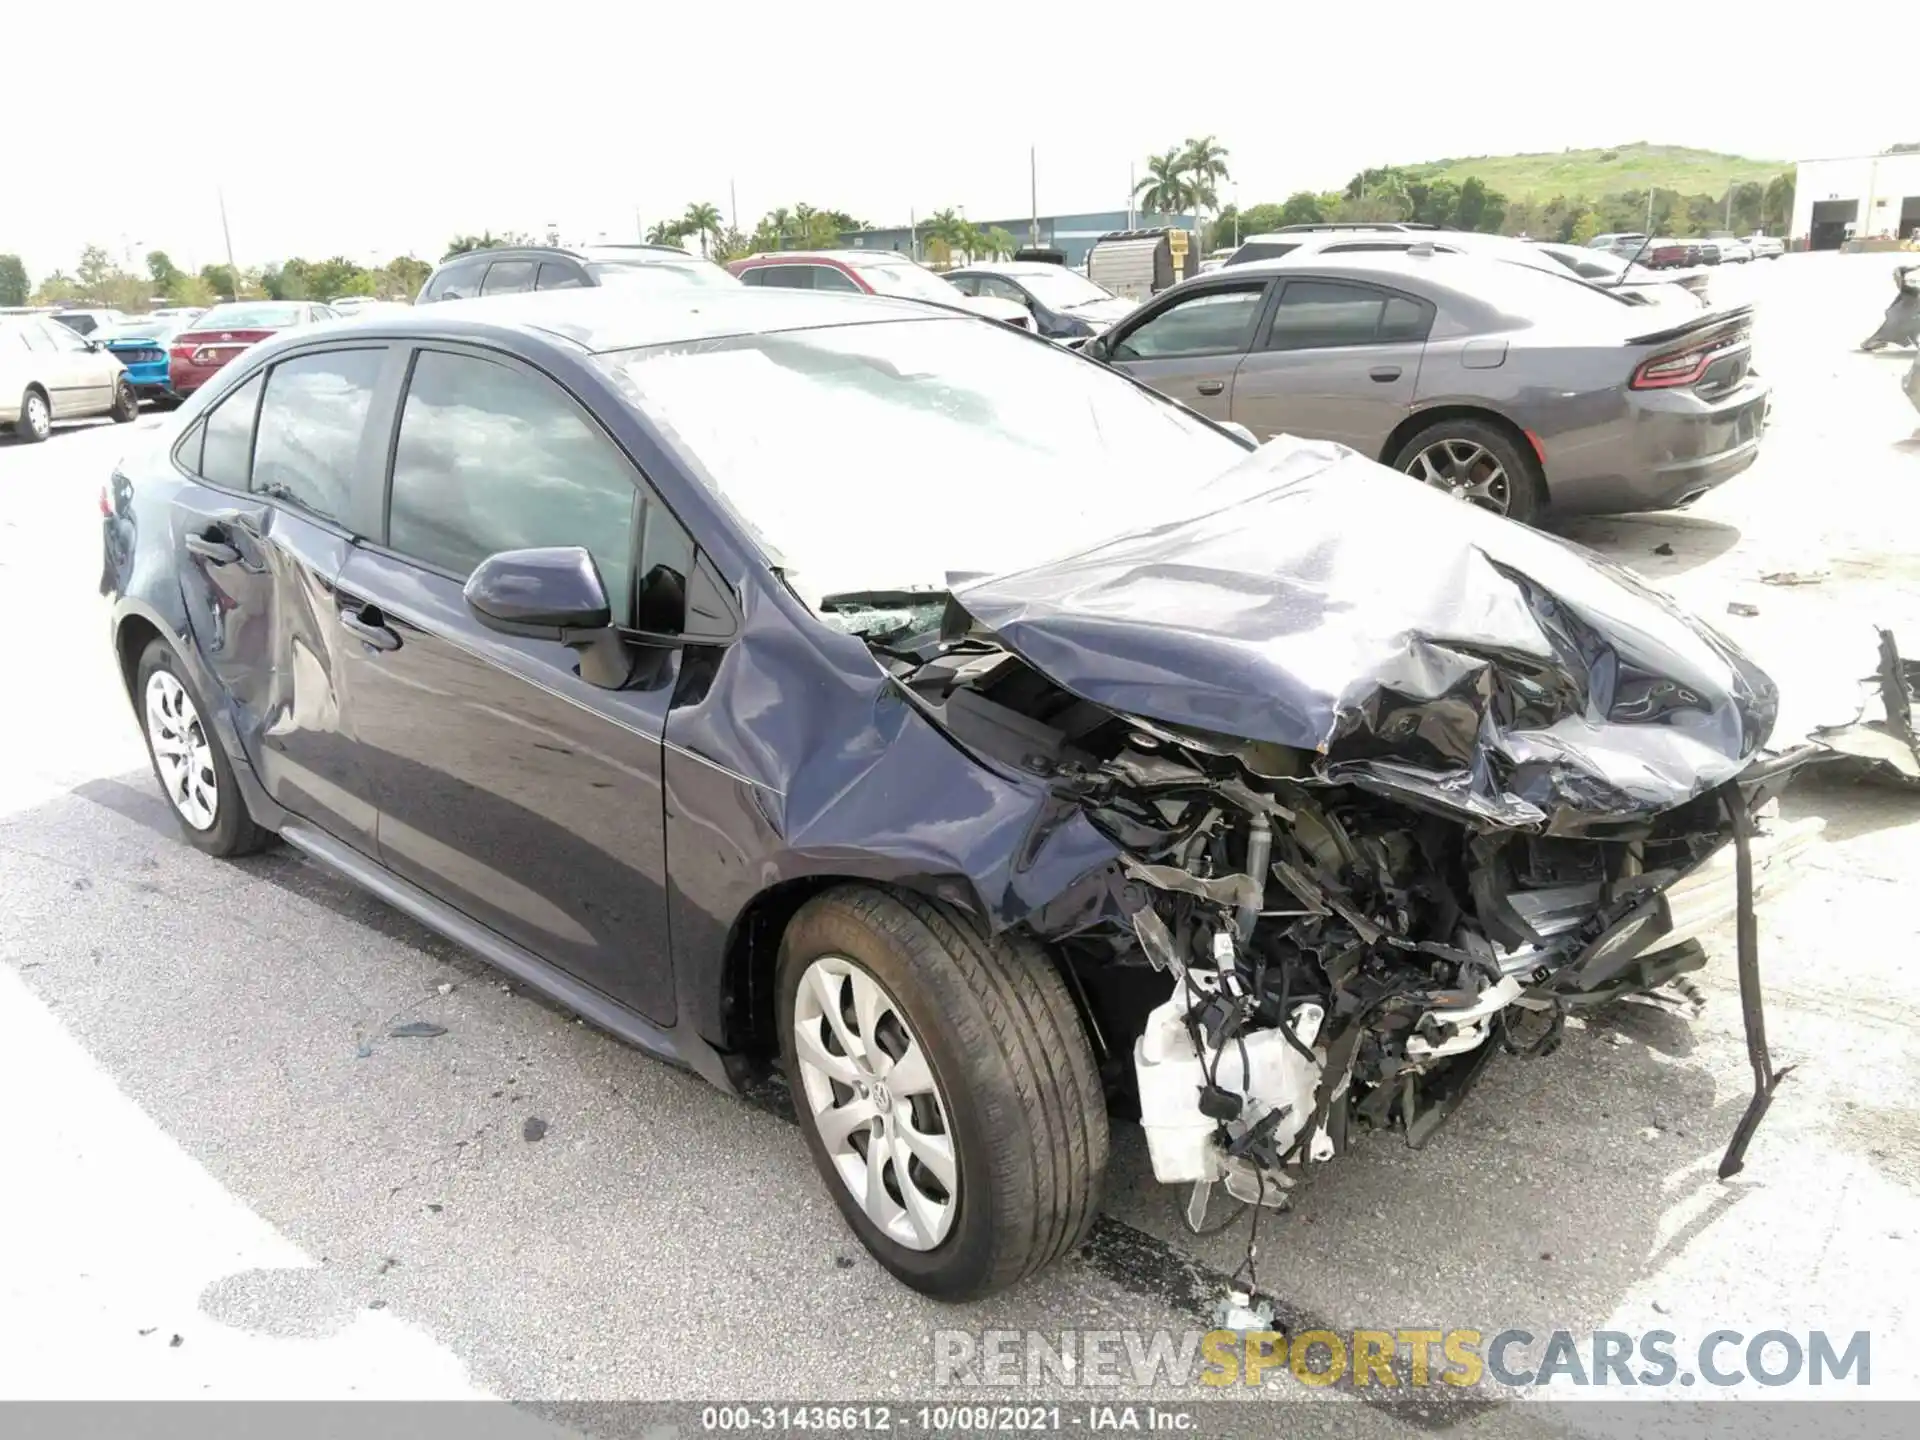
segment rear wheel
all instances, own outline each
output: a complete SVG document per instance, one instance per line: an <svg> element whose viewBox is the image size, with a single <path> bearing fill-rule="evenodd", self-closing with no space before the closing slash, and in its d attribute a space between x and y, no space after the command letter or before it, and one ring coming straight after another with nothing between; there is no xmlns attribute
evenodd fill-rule
<svg viewBox="0 0 1920 1440"><path fill-rule="evenodd" d="M1108 1150L1107 1117L1088 1039L1063 980L1047 953L1032 940L989 935L963 912L913 894L853 885L822 894L800 910L783 935L778 970L779 1028L785 1065L809 1150L843 1216L872 1254L902 1282L934 1298L960 1302L995 1294L1080 1245L1097 1210Z"/></svg>
<svg viewBox="0 0 1920 1440"><path fill-rule="evenodd" d="M1544 481L1537 461L1501 429L1483 421L1463 418L1438 421L1410 438L1391 462L1395 467L1456 498L1523 523L1532 523L1544 506Z"/></svg>
<svg viewBox="0 0 1920 1440"><path fill-rule="evenodd" d="M138 397L129 382L122 378L116 382L113 404L109 412L115 423L129 423L139 416L139 406Z"/></svg>
<svg viewBox="0 0 1920 1440"><path fill-rule="evenodd" d="M36 387L29 387L22 396L19 418L14 427L14 433L25 443L37 443L47 439L51 429L51 415L49 403L45 394Z"/></svg>
<svg viewBox="0 0 1920 1440"><path fill-rule="evenodd" d="M172 648L162 639L152 640L143 654L136 674L135 697L156 777L190 843L214 856L229 857L262 849L273 837L250 818L228 757L219 738L204 717L209 713L194 693Z"/></svg>

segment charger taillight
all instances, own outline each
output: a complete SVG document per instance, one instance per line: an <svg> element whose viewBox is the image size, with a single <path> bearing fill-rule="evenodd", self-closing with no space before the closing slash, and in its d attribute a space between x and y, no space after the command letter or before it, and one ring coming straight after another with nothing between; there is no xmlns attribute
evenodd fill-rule
<svg viewBox="0 0 1920 1440"><path fill-rule="evenodd" d="M1631 377L1630 388L1640 390L1681 387L1698 383L1715 360L1741 349L1747 342L1746 336L1742 334L1730 337L1722 336L1710 342L1653 357L1639 366Z"/></svg>

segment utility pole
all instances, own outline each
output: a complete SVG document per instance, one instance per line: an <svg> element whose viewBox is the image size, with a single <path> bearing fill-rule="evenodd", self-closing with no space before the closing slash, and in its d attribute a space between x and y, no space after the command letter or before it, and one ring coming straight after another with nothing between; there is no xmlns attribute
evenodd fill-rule
<svg viewBox="0 0 1920 1440"><path fill-rule="evenodd" d="M909 255L910 259L918 260L917 225L917 218L914 210L910 206L910 226Z"/></svg>
<svg viewBox="0 0 1920 1440"><path fill-rule="evenodd" d="M635 206L633 211L634 217L636 242L645 243L645 233L639 207Z"/></svg>
<svg viewBox="0 0 1920 1440"><path fill-rule="evenodd" d="M1652 233L1652 223L1655 189L1650 181L1647 200L1647 209L1646 232L1650 237Z"/></svg>
<svg viewBox="0 0 1920 1440"><path fill-rule="evenodd" d="M730 228L738 232L737 192L734 180L730 178L729 184L730 204Z"/></svg>
<svg viewBox="0 0 1920 1440"><path fill-rule="evenodd" d="M1029 246L1037 248L1039 244L1039 234L1037 218L1037 172L1035 148L1030 145L1030 221Z"/></svg>
<svg viewBox="0 0 1920 1440"><path fill-rule="evenodd" d="M228 268L232 279L234 294L230 298L239 300L241 287L239 272L235 263L227 214L224 202L223 188L217 186L216 191L222 224Z"/></svg>
<svg viewBox="0 0 1920 1440"><path fill-rule="evenodd" d="M1131 230L1136 227L1136 214L1134 208L1134 200L1136 193L1136 172L1134 163L1130 161L1126 209L1127 224L1126 229Z"/></svg>

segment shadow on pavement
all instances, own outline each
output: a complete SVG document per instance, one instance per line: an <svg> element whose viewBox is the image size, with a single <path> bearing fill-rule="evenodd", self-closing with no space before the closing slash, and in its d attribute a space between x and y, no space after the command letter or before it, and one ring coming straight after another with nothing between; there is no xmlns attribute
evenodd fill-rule
<svg viewBox="0 0 1920 1440"><path fill-rule="evenodd" d="M1683 573L1726 554L1742 540L1739 528L1700 516L1673 512L1609 517L1569 517L1549 527L1564 538L1586 546L1615 561L1655 578Z"/></svg>

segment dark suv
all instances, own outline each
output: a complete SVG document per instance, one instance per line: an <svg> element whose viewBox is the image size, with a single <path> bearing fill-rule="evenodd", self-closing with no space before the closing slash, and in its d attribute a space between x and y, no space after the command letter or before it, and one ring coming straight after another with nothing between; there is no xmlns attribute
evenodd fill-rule
<svg viewBox="0 0 1920 1440"><path fill-rule="evenodd" d="M519 246L473 251L447 257L426 281L415 303L420 304L490 295L626 284L680 283L731 288L736 283L723 267L674 247L633 244L572 248Z"/></svg>

